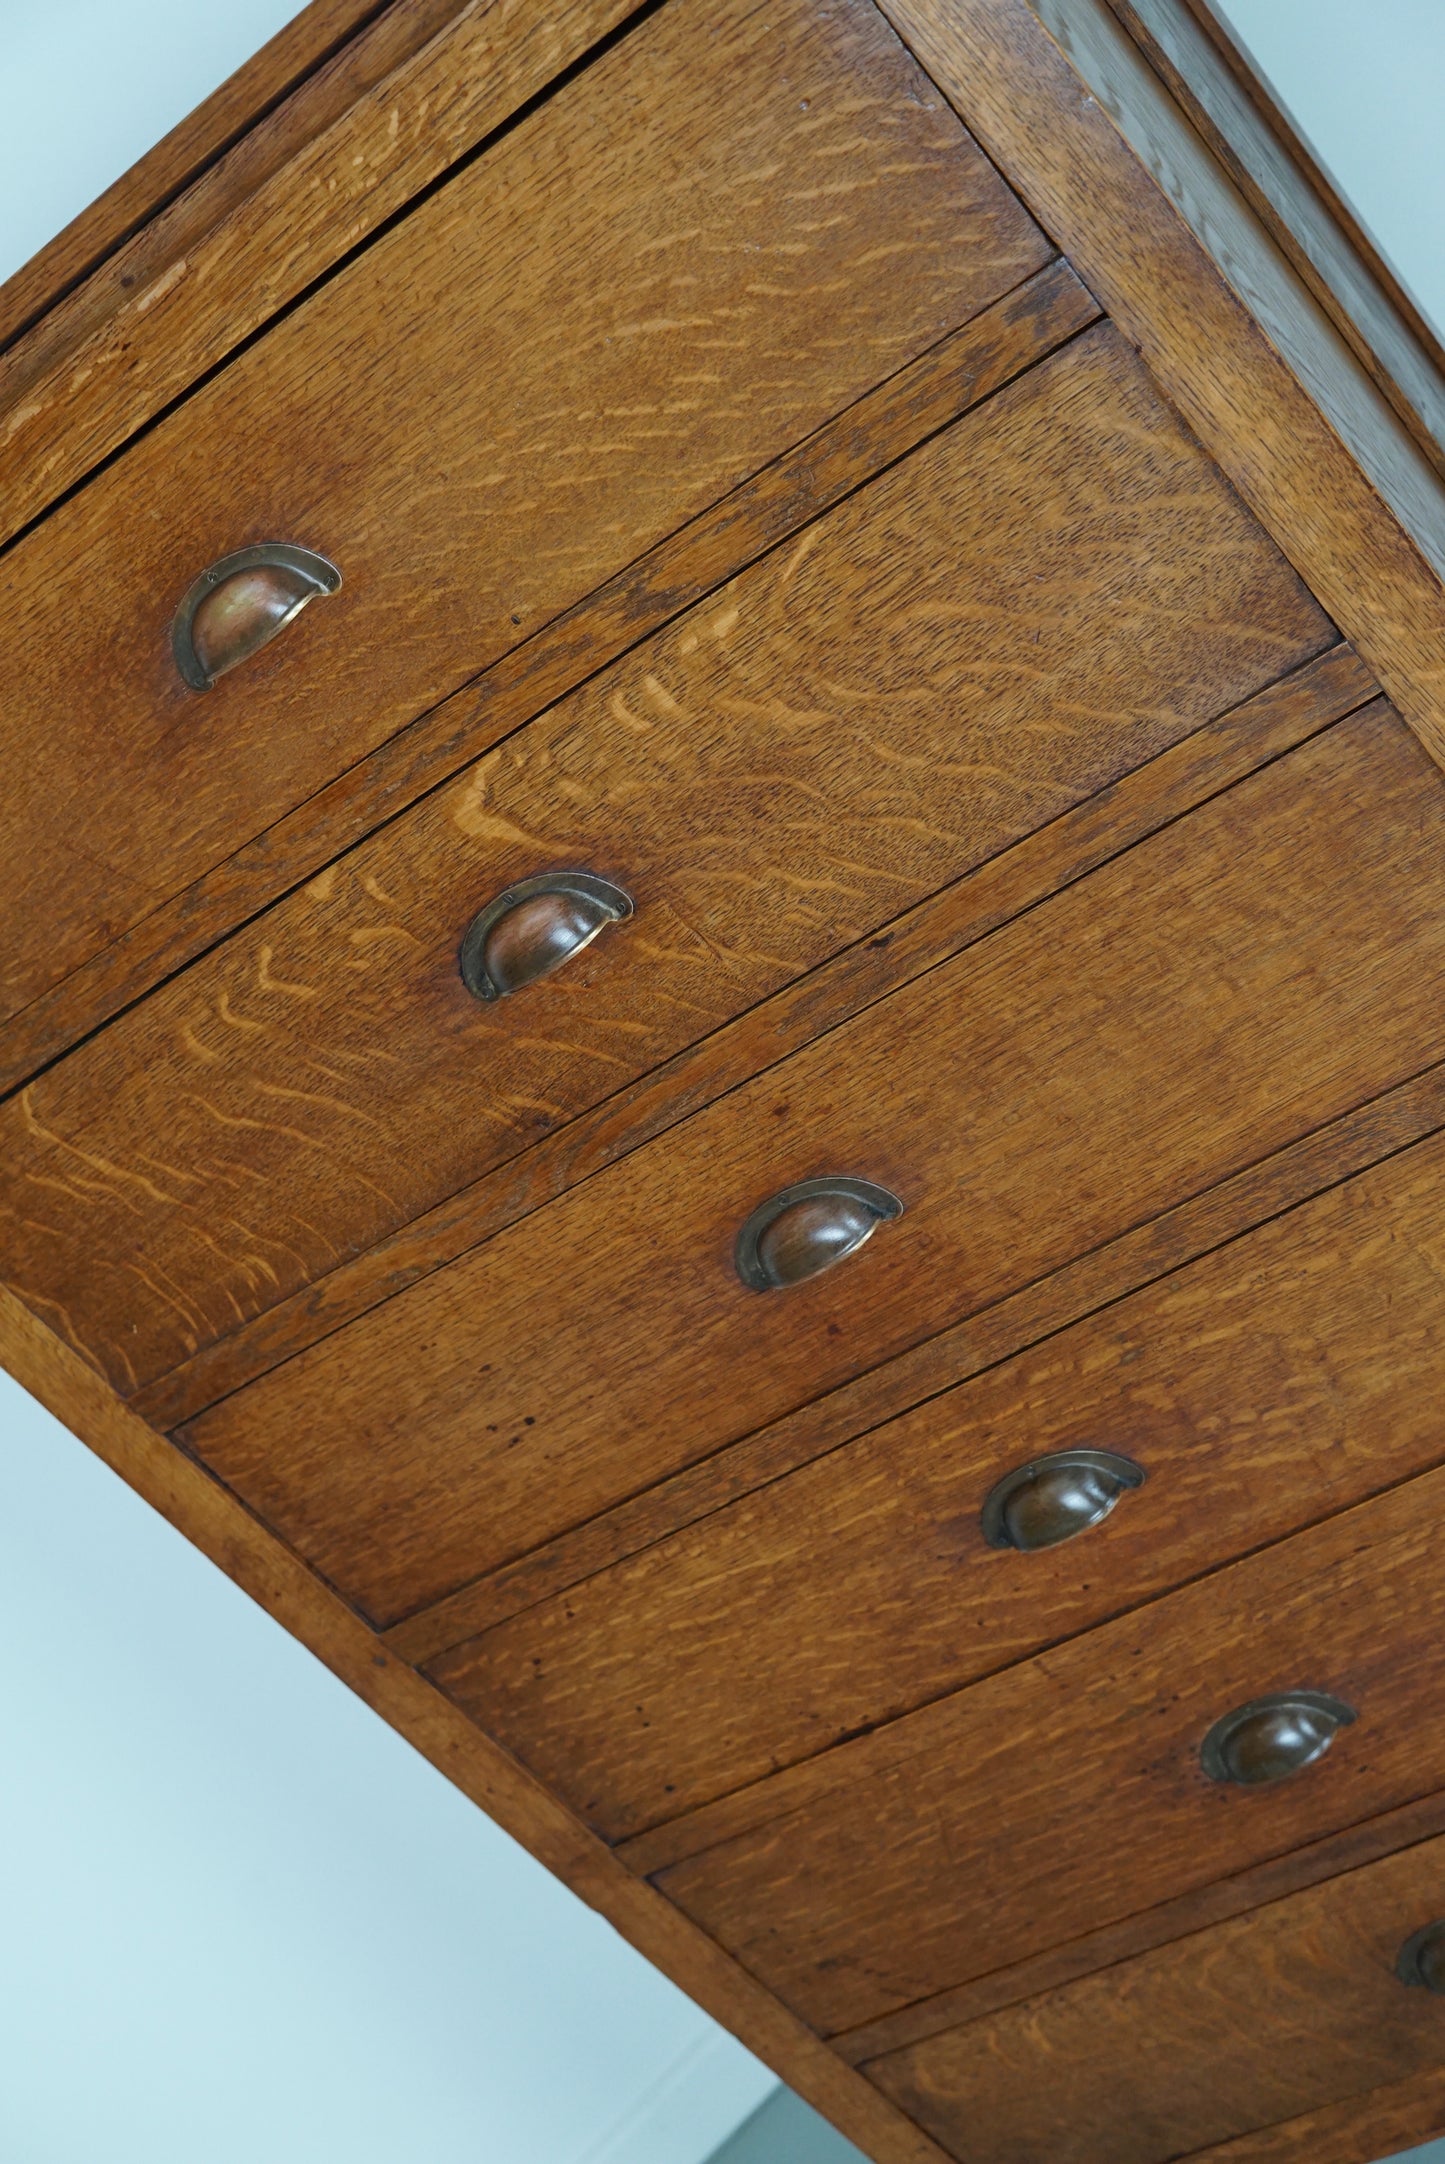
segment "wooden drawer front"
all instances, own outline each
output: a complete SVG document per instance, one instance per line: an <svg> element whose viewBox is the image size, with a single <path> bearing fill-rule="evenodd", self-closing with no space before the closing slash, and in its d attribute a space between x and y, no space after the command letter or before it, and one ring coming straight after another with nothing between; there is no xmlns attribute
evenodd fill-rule
<svg viewBox="0 0 1445 2164"><path fill-rule="evenodd" d="M870 2076L957 2157L977 2164L1156 2164L1430 2069L1445 2068L1445 1998L1401 1984L1393 1969L1399 1948L1417 1929L1445 1915L1445 1841L1436 1840L871 2064Z"/></svg>
<svg viewBox="0 0 1445 2164"><path fill-rule="evenodd" d="M0 1115L6 1271L24 1297L47 1304L123 1390L142 1386L776 988L1328 643L1320 612L1157 400L1117 335L1102 326L1029 374L525 731L69 1058ZM456 955L470 917L509 882L568 864L592 867L632 893L638 915L556 976L489 1006L466 993Z"/></svg>
<svg viewBox="0 0 1445 2164"><path fill-rule="evenodd" d="M186 1432L204 1459L369 1613L388 1622L944 1326L1445 1054L1445 788L1384 703L1326 733L489 1242L481 1249L214 1408ZM908 1209L846 1264L784 1294L747 1291L732 1266L737 1227L759 1201L793 1181L838 1170L883 1183Z"/></svg>
<svg viewBox="0 0 1445 2164"><path fill-rule="evenodd" d="M750 471L1039 266L1049 248L868 0L790 0L762 13L747 0L673 0L248 351L4 558L0 573L0 677L7 689L0 823L6 925L0 1012L11 1013L124 928ZM183 689L168 650L169 619L191 581L230 550L270 539L303 544L340 564L345 587L201 699Z"/></svg>
<svg viewBox="0 0 1445 2164"><path fill-rule="evenodd" d="M1445 1579L1439 1568L1445 1473L1438 1471L1248 1560L712 1809L693 1837L717 1843L659 1874L665 1891L811 2022L829 2032L850 2028L1445 1787L1445 1728L1437 1714L1445 1676ZM1359 1713L1320 1761L1276 1786L1245 1789L1207 1779L1198 1760L1201 1741L1219 1716L1262 1695L1298 1687L1334 1693Z"/></svg>
<svg viewBox="0 0 1445 2164"><path fill-rule="evenodd" d="M1445 1460L1445 1334L1440 1325L1440 1284L1445 1275L1445 1137L1431 1140L820 1461L454 1650L429 1670L470 1713L612 1838L633 1834L938 1698L1219 1564ZM1032 1457L1079 1446L1121 1451L1147 1470L1147 1482L1094 1533L1029 1555L986 1545L979 1511L997 1480Z"/></svg>

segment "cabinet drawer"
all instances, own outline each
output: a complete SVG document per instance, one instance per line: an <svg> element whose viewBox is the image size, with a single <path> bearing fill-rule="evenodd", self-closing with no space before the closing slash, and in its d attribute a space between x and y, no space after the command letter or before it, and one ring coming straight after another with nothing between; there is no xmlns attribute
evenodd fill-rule
<svg viewBox="0 0 1445 2164"><path fill-rule="evenodd" d="M788 0L762 13L746 0L671 0L240 356L4 557L0 567L0 668L8 709L0 787L0 894L7 922L0 1014L11 1012L730 486L1039 266L1048 246L868 0ZM193 580L229 552L273 540L306 546L339 565L345 585L201 698L183 686L169 650L170 619Z"/></svg>
<svg viewBox="0 0 1445 2164"><path fill-rule="evenodd" d="M399 1297L203 1415L187 1432L200 1455L371 1616L388 1622L992 1301L1445 1054L1445 794L1437 772L1382 703L1259 773ZM761 1201L798 1181L836 1173L880 1183L907 1208L843 1265L784 1292L749 1291L733 1266L738 1229Z"/></svg>
<svg viewBox="0 0 1445 2164"><path fill-rule="evenodd" d="M1445 1335L1440 1326L1440 1284L1445 1275L1445 1137L1432 1139L729 1508L454 1649L429 1670L469 1713L612 1838L633 1834L959 1689L1244 1553L1444 1461ZM1081 1448L1121 1453L1147 1475L1094 1530L1032 1552L989 1546L980 1519L994 1485L1029 1461Z"/></svg>
<svg viewBox="0 0 1445 2164"><path fill-rule="evenodd" d="M1113 330L1101 326L1032 371L514 738L63 1062L0 1115L7 1272L24 1297L47 1303L122 1389L141 1387L782 985L1327 644L1324 618L1155 396ZM472 915L512 883L567 865L607 876L634 898L637 913L553 975L492 1003L472 998L458 975L457 952Z"/></svg>
<svg viewBox="0 0 1445 2164"><path fill-rule="evenodd" d="M1445 1583L1439 1569L1445 1474L1439 1470L1124 1618L1093 1631L699 1816L690 1838L712 1845L659 1873L667 1893L812 2023L829 2032L850 2028L1287 1852L1445 1786L1445 1731L1436 1714L1445 1675ZM1200 1745L1219 1718L1268 1694L1302 1689L1334 1695L1358 1713L1319 1760L1275 1785L1244 1788L1205 1775Z"/></svg>
<svg viewBox="0 0 1445 2164"><path fill-rule="evenodd" d="M873 2063L869 2075L955 2155L976 2164L1157 2164L1445 2065L1445 1997L1401 1983L1394 1970L1400 1947L1418 1930L1445 1915L1445 1841L1436 1840Z"/></svg>

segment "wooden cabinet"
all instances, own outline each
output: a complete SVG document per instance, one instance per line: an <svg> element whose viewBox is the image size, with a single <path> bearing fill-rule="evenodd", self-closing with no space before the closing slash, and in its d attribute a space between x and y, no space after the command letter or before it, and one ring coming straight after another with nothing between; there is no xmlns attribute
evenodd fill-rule
<svg viewBox="0 0 1445 2164"><path fill-rule="evenodd" d="M0 672L7 686L7 749L0 772L0 855L7 922L0 1011L10 1014L677 525L1042 265L1049 246L870 3L790 0L763 25L748 6L677 0L463 169L8 552L0 569ZM305 544L341 567L342 591L200 700L181 683L169 651L169 621L195 577L231 551L268 540Z"/></svg>
<svg viewBox="0 0 1445 2164"><path fill-rule="evenodd" d="M1304 747L1035 909L355 1325L231 1397L188 1427L189 1445L372 1617L387 1623L1009 1292L1404 1076L1445 1046L1439 979L1445 964L1445 791L1390 711L1377 706ZM733 1268L734 1237L756 1204L797 1180L833 1172L875 1180L903 1199L906 1212L844 1266L783 1296L749 1292Z"/></svg>
<svg viewBox="0 0 1445 2164"><path fill-rule="evenodd" d="M878 1727L1444 1460L1438 1410L1445 1384L1439 1286L1445 1262L1445 1144L1433 1139L1405 1152L983 1374L441 1656L430 1670L476 1719L613 1836L632 1835ZM980 1520L994 1485L1020 1465L1083 1446L1123 1452L1147 1477L1094 1531L1031 1554L988 1546Z"/></svg>
<svg viewBox="0 0 1445 2164"><path fill-rule="evenodd" d="M846 2030L1445 1787L1445 1736L1431 1717L1445 1676L1436 1526L1445 1473L1435 1473L955 1695L719 1805L669 1837L679 1861L662 1865L658 1841L647 1852L668 1894L823 2032ZM1334 1693L1359 1714L1319 1762L1277 1785L1250 1791L1206 1777L1199 1746L1219 1717L1266 1694L1300 1688Z"/></svg>
<svg viewBox="0 0 1445 2164"><path fill-rule="evenodd" d="M137 232L62 246L68 286L27 330L44 266L0 302L0 429L16 492L0 563L7 732L0 756L0 1350L11 1369L430 1756L884 2164L1164 2164L1172 2157L1357 2164L1445 2124L1445 1999L1393 1974L1401 1942L1445 1910L1440 1567L1445 1153L1445 469L1327 327L1307 353L1311 303L1115 24L1138 11L1029 0L663 0L630 13L610 0L394 0L314 69ZM274 542L318 552L342 583L198 693L170 647L176 605L218 559Z"/></svg>
<svg viewBox="0 0 1445 2164"><path fill-rule="evenodd" d="M1321 613L1159 402L1112 331L1095 329L1023 376L287 899L0 1111L11 1283L64 1308L75 1336L124 1390L143 1386L742 1011L1305 660L1331 637ZM511 882L567 866L607 875L635 899L636 916L562 972L492 1006L468 996L456 960L470 918ZM78 1149L110 1168L103 1180L70 1181ZM1059 295L1059 332L1076 320L1076 290Z"/></svg>

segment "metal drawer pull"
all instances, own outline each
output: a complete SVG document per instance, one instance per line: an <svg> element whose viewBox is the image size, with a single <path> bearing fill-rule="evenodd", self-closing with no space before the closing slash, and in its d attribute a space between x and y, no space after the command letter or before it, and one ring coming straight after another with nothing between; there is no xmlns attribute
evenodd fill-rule
<svg viewBox="0 0 1445 2164"><path fill-rule="evenodd" d="M1265 1785L1283 1780L1318 1760L1327 1752L1338 1730L1355 1722L1355 1710L1331 1694L1304 1690L1268 1695L1238 1707L1218 1720L1205 1737L1199 1753L1203 1770L1210 1779L1244 1786Z"/></svg>
<svg viewBox="0 0 1445 2164"><path fill-rule="evenodd" d="M1070 1539L1106 1519L1123 1493L1141 1486L1147 1476L1137 1463L1116 1453L1077 1447L1050 1454L1014 1469L996 1484L983 1505L980 1527L991 1548L1034 1552Z"/></svg>
<svg viewBox="0 0 1445 2164"><path fill-rule="evenodd" d="M1395 1971L1398 1978L1407 1985L1420 1986L1434 1993L1445 1993L1445 1920L1437 1920L1419 1929L1406 1940L1397 1957Z"/></svg>
<svg viewBox="0 0 1445 2164"><path fill-rule="evenodd" d="M463 939L459 956L460 973L468 991L481 1000L497 1000L550 973L589 944L607 924L631 916L634 906L629 894L611 882L589 872L559 871L532 877L500 892L473 920Z"/></svg>
<svg viewBox="0 0 1445 2164"><path fill-rule="evenodd" d="M189 588L172 623L172 652L181 678L194 691L207 691L219 677L267 645L315 597L334 594L342 584L341 572L323 556L290 543L263 543L232 552L208 568Z"/></svg>
<svg viewBox="0 0 1445 2164"><path fill-rule="evenodd" d="M761 1292L789 1287L819 1274L858 1250L882 1222L898 1218L905 1207L897 1195L871 1182L840 1175L803 1180L778 1192L752 1212L737 1235L734 1264L744 1285Z"/></svg>

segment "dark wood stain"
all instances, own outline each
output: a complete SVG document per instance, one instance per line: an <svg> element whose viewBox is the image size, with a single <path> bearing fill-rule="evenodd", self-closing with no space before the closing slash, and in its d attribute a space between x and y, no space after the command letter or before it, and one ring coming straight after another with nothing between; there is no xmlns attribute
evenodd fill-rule
<svg viewBox="0 0 1445 2164"><path fill-rule="evenodd" d="M808 2021L826 2031L850 2026L1269 1858L1445 1786L1445 1734L1432 1716L1440 1686L1445 1593L1436 1563L1445 1472L1435 1471L1117 1622L1112 1622L700 1815L677 1845L706 1846L658 1875L664 1890ZM1275 1788L1245 1791L1208 1781L1198 1763L1199 1742L1219 1714L1266 1692L1298 1686L1334 1691L1360 1713L1321 1762Z"/></svg>

